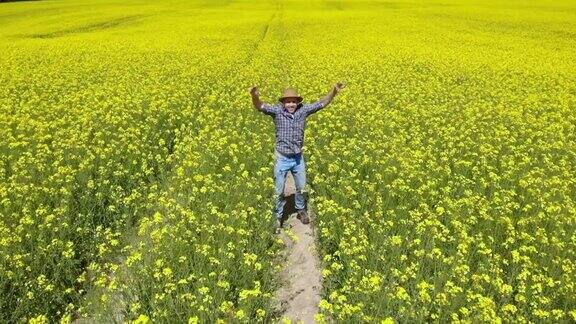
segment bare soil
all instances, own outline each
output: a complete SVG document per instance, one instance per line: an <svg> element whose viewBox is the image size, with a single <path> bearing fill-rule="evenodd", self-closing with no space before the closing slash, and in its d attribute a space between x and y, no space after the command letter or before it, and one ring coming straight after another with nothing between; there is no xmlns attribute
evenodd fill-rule
<svg viewBox="0 0 576 324"><path fill-rule="evenodd" d="M286 248L284 252L287 262L282 273L283 286L278 290L276 298L282 318L290 319L294 323L315 323L314 315L318 313L319 308L321 285L321 275L317 251L315 245L314 214L308 207L308 214L310 218L310 223L305 225L295 216L294 199L295 188L292 175L290 172L287 177L284 194L287 200L284 212L286 220L284 224L284 228L279 234L280 238L284 241Z"/></svg>

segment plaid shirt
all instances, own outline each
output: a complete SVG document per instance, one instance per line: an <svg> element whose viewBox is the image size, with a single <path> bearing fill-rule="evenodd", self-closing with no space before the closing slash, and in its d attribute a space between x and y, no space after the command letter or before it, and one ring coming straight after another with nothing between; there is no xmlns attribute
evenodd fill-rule
<svg viewBox="0 0 576 324"><path fill-rule="evenodd" d="M289 113L284 107L282 103L271 104L263 103L261 111L264 113L273 117L276 129L276 150L282 154L288 156L301 153L304 142L304 133L306 122L306 118L311 115L324 108L323 101L318 101L310 104L300 104L294 113Z"/></svg>

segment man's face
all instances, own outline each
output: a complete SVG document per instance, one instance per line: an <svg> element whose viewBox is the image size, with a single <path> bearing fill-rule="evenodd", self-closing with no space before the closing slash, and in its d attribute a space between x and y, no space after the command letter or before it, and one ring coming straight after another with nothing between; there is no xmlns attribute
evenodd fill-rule
<svg viewBox="0 0 576 324"><path fill-rule="evenodd" d="M298 99L289 97L284 99L283 102L285 109L290 113L294 113L292 112L296 111L298 104Z"/></svg>

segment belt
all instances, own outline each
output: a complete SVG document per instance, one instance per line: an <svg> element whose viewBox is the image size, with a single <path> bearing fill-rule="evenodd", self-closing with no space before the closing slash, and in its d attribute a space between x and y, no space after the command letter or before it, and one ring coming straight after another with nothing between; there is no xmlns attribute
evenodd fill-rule
<svg viewBox="0 0 576 324"><path fill-rule="evenodd" d="M275 150L276 156L282 156L290 158L293 158L303 153L304 152L290 154L286 154L279 152L277 149Z"/></svg>

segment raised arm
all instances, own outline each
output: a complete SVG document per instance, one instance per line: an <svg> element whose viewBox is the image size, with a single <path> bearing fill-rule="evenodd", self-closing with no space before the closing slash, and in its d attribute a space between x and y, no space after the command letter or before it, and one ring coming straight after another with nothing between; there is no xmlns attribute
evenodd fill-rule
<svg viewBox="0 0 576 324"><path fill-rule="evenodd" d="M260 100L260 94L258 88L255 86L253 86L250 90L250 92L252 99L253 104L256 109L260 111L262 110L262 107L264 103Z"/></svg>
<svg viewBox="0 0 576 324"><path fill-rule="evenodd" d="M332 102L333 99L336 95L337 94L342 91L342 89L347 85L341 82L338 82L328 94L320 100L322 102L322 106L325 107Z"/></svg>
<svg viewBox="0 0 576 324"><path fill-rule="evenodd" d="M271 116L275 116L276 113L277 115L278 109L278 105L273 105L266 103L262 102L260 98L260 94L258 88L254 85L250 90L250 92L252 99L253 104L255 108L259 111Z"/></svg>

